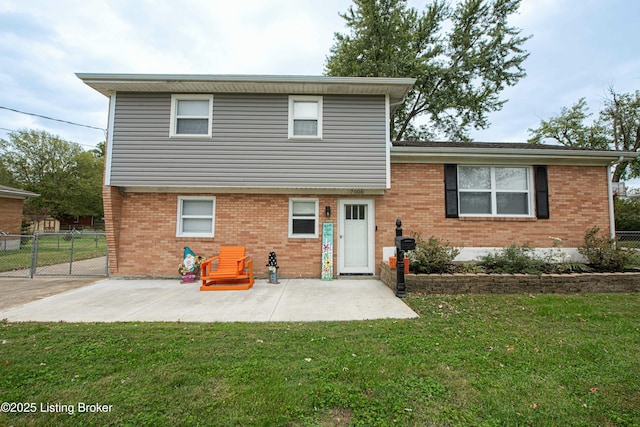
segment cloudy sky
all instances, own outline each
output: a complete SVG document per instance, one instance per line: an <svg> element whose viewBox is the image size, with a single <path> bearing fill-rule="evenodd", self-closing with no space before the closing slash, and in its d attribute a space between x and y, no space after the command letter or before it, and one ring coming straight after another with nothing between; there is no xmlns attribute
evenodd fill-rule
<svg viewBox="0 0 640 427"><path fill-rule="evenodd" d="M258 74L321 75L336 32L345 32L344 20L338 14L348 9L351 0L54 0L0 0L0 108L0 138L6 137L9 131L26 128L42 129L90 149L105 138L103 131L69 124L11 111L6 108L105 129L107 121L107 99L84 84L75 76L75 72L123 73ZM503 110L491 115L491 128L471 134L476 141L525 142L528 136L527 130L585 96L593 113L598 112L610 86L623 93L640 89L640 0L523 0L519 16L514 17L512 23L522 29L522 35L534 35L525 47L531 54L525 65L528 76L502 94L509 100ZM426 1L409 0L409 5L422 9Z"/></svg>

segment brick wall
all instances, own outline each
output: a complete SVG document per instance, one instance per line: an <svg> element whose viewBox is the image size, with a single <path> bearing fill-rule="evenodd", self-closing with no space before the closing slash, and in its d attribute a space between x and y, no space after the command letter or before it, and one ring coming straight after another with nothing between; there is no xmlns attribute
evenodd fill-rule
<svg viewBox="0 0 640 427"><path fill-rule="evenodd" d="M0 230L8 234L21 234L21 228L23 213L24 199L0 198Z"/></svg>
<svg viewBox="0 0 640 427"><path fill-rule="evenodd" d="M118 187L110 186L103 186L103 201L105 221L105 227L109 264L109 273L115 275L119 274L119 267L120 245L119 239L121 227L122 205L123 196L119 192Z"/></svg>
<svg viewBox="0 0 640 427"><path fill-rule="evenodd" d="M588 273L586 274L544 274L539 276L518 274L467 274L421 275L409 274L405 275L406 293L441 294L458 294L473 293L477 294L500 293L598 293L621 292L640 292L640 273ZM388 263L382 263L380 276L382 281L395 292L396 288L396 269L390 269Z"/></svg>
<svg viewBox="0 0 640 427"><path fill-rule="evenodd" d="M180 194L158 193L126 193L121 197L120 232L114 243L119 249L116 267L111 262L110 273L116 275L155 276L177 276L178 267L182 260L183 247L188 246L198 255L209 257L218 253L221 245L238 245L247 247L247 255L253 259L255 277L267 277L266 268L269 252L276 251L280 276L285 277L319 277L321 270L321 223L331 221L336 222L337 205L335 196L295 195L216 194L216 205L214 238L176 237L177 205ZM317 238L288 238L289 197L318 198L320 215ZM324 218L325 205L331 206L332 218ZM105 214L115 211L112 203L105 203ZM214 194L189 194L189 196L211 196ZM334 249L334 266L336 261Z"/></svg>
<svg viewBox="0 0 640 427"><path fill-rule="evenodd" d="M452 246L469 248L474 247L505 247L515 243L519 245L527 243L534 247L551 247L553 243L549 236L562 238L562 248L583 246L585 230L598 225L603 233L609 233L607 167L548 166L548 179L550 219L545 220L533 218L446 218L444 204L444 169L442 164L393 164L391 172L392 179L391 189L376 199L376 217L378 229L376 236L376 265L380 266L383 246L394 246L395 220L399 217L403 223L404 235L408 236L413 231L419 232L424 239L433 236L449 241Z"/></svg>
<svg viewBox="0 0 640 427"><path fill-rule="evenodd" d="M105 187L103 193L111 275L176 276L184 245L188 246L198 255L211 256L217 253L221 245L244 245L254 261L254 275L263 278L269 252L276 251L281 277L319 277L321 270L321 236L315 239L288 239L289 197L310 197L319 199L320 224L328 220L334 222L334 271L337 271L338 229L337 218L339 198L352 196L324 195L238 194L216 194L215 238L176 238L177 202L179 194L161 193L119 193L117 187ZM375 273L379 275L383 246L394 246L395 220L401 217L405 236L417 230L425 239L432 235L449 241L452 246L473 247L499 247L527 243L535 247L551 247L553 242L548 236L560 237L565 248L582 246L585 229L598 225L605 234L609 232L606 167L548 166L550 219L445 218L443 164L394 164L392 168L392 188L382 196L361 196L375 201L376 226ZM331 205L331 219L324 218L324 208ZM206 196L214 194L192 194Z"/></svg>

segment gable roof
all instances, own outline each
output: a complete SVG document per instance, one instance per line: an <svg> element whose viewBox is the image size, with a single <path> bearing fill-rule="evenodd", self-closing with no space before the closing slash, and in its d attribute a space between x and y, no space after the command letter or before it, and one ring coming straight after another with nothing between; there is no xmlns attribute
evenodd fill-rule
<svg viewBox="0 0 640 427"><path fill-rule="evenodd" d="M0 185L0 197L4 198L25 199L31 197L37 197L40 195L35 193L2 185Z"/></svg>
<svg viewBox="0 0 640 427"><path fill-rule="evenodd" d="M378 95L389 95L391 104L401 102L416 81L412 78L353 77L282 75L195 75L173 74L120 74L76 73L76 76L89 86L106 96L110 96L118 91L135 92L205 93L267 93L327 95L332 94Z"/></svg>
<svg viewBox="0 0 640 427"><path fill-rule="evenodd" d="M590 166L605 166L626 159L639 157L640 153L636 152L580 148L546 144L510 143L456 142L407 141L392 141L391 160L400 163L441 163L448 162L453 163L530 164L570 164Z"/></svg>

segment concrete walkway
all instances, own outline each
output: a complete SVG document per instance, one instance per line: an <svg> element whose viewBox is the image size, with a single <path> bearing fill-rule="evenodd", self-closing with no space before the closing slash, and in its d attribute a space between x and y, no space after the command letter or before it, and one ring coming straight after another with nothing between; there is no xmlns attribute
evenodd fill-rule
<svg viewBox="0 0 640 427"><path fill-rule="evenodd" d="M119 322L140 321L225 322L312 321L337 321L394 318L401 319L419 317L410 308L379 280L369 279L322 281L318 279L281 279L281 284L270 284L265 280L257 280L253 288L247 291L199 291L199 283L182 284L177 280L139 280L105 279L95 283L5 310L0 312L0 319L11 321Z"/></svg>

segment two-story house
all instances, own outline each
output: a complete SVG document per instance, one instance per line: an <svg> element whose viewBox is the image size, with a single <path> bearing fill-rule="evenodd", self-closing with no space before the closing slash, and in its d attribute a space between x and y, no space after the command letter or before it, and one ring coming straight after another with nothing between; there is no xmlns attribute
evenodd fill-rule
<svg viewBox="0 0 640 427"><path fill-rule="evenodd" d="M393 112L413 85L414 79L304 76L178 75L77 74L86 84L110 98L104 189L105 222L108 235L110 274L176 276L184 245L203 257L216 254L221 245L243 245L258 267L267 263L269 252L276 252L281 276L320 277L323 223L333 223L334 274L376 274L394 239L396 218L402 218L406 233L417 231L425 237L434 235L464 249L460 259L471 259L486 250L524 243L543 248L552 246L551 236L559 238L570 252L581 245L585 230L596 225L608 233L614 226L608 171L611 164L619 160L620 152L566 149L561 147L521 144L391 143L389 123Z"/></svg>

